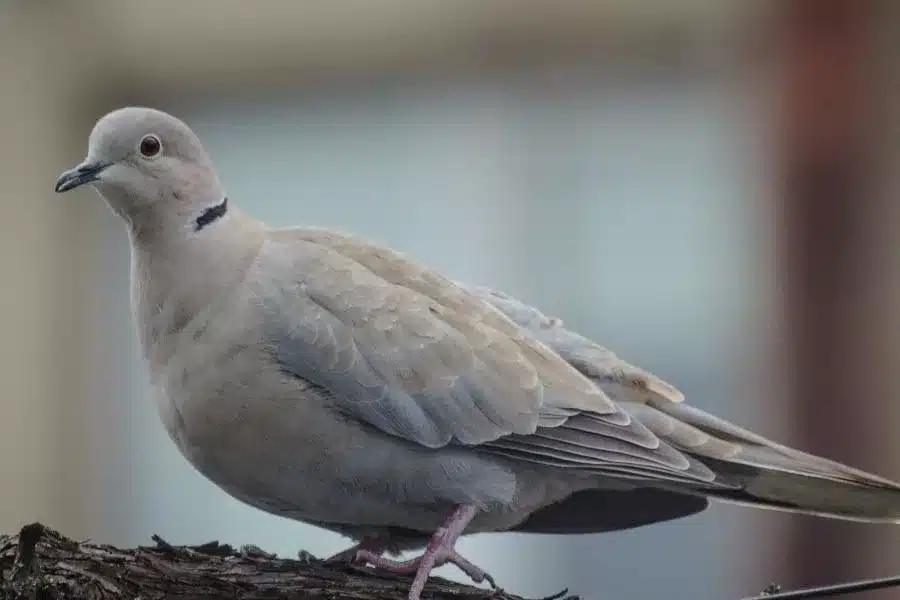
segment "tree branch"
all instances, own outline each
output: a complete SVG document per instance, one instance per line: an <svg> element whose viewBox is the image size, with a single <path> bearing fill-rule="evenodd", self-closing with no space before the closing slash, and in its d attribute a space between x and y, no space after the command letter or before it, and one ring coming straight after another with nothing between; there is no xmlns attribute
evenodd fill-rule
<svg viewBox="0 0 900 600"><path fill-rule="evenodd" d="M248 545L238 550L227 545L211 542L198 546L172 546L157 536L152 537L156 546L121 549L110 546L76 542L45 526L35 523L22 528L17 536L0 535L0 600L89 600L152 599L193 600L219 598L281 600L406 600L409 583L408 579L361 567L327 564L304 553L300 559L282 559ZM426 587L424 596L430 600L524 600L501 591L483 590L432 577ZM552 598L558 600L565 595L564 591Z"/></svg>

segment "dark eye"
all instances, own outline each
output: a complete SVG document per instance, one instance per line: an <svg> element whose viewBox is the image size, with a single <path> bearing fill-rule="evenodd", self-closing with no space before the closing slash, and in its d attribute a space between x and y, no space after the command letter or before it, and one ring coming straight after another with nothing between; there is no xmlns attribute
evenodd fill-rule
<svg viewBox="0 0 900 600"><path fill-rule="evenodd" d="M151 158L156 156L160 153L162 146L159 138L154 135L147 135L142 138L139 147L140 152L144 157Z"/></svg>

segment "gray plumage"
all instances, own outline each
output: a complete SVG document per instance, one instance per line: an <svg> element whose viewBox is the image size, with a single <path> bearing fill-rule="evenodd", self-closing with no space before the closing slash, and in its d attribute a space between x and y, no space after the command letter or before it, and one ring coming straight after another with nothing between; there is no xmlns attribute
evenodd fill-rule
<svg viewBox="0 0 900 600"><path fill-rule="evenodd" d="M897 522L900 518L900 488L893 482L777 444L686 404L675 388L518 300L488 289L457 283L385 247L343 233L315 228L272 229L242 213L225 195L202 145L184 123L162 112L128 107L103 117L92 132L86 162L60 176L58 192L90 182L128 224L132 247L133 308L142 350L156 390L163 424L181 451L198 470L230 494L263 510L328 528L357 539L378 539L389 550L421 546L457 505L478 509L466 532L511 530L568 533L610 531L679 517L703 510L709 498L848 519ZM146 155L148 135L162 143L157 155Z"/></svg>

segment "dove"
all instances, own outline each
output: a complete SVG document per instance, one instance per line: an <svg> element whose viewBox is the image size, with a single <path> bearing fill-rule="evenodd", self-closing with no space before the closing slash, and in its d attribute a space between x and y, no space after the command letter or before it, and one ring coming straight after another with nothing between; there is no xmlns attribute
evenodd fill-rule
<svg viewBox="0 0 900 600"><path fill-rule="evenodd" d="M409 600L419 600L433 567L453 563L477 583L494 580L455 550L456 541L465 534L512 531L545 534L587 534L627 529L697 514L713 500L861 522L900 522L900 485L884 478L782 445L690 405L675 387L564 326L564 322L497 290L458 282L383 245L347 233L315 227L273 228L245 213L226 194L211 159L188 125L167 113L144 107L125 107L101 117L89 135L87 157L55 182L57 193L91 185L126 224L130 239L132 308L141 354L149 374L160 418L171 440L196 470L233 497L266 512L312 524L350 538L355 545L332 558L410 575ZM396 554L421 549L420 556L401 562Z"/></svg>

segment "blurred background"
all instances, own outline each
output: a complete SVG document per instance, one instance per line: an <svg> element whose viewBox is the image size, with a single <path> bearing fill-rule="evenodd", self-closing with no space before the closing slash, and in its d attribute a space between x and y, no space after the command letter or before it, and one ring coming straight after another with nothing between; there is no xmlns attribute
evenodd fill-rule
<svg viewBox="0 0 900 600"><path fill-rule="evenodd" d="M889 0L686 0L631 2L624 0L346 0L257 3L239 2L1 0L0 10L0 275L0 532L39 520L70 536L123 545L146 544L154 532L174 543L252 543L289 557L302 548L321 556L347 546L340 537L247 508L205 481L179 454L159 423L137 353L128 307L128 249L125 228L90 189L59 198L51 192L58 173L82 160L92 124L107 111L132 103L171 111L195 127L215 161L231 198L248 212L277 225L312 224L336 227L388 243L454 278L497 287L534 304L683 389L691 403L787 443L899 480L900 234L897 49L900 4ZM511 592L540 597L567 587L587 598L735 599L757 593L772 580L789 587L900 573L900 529L832 522L716 504L704 514L632 531L585 537L489 535L466 538L461 548ZM900 592L880 592L870 598L900 597Z"/></svg>

